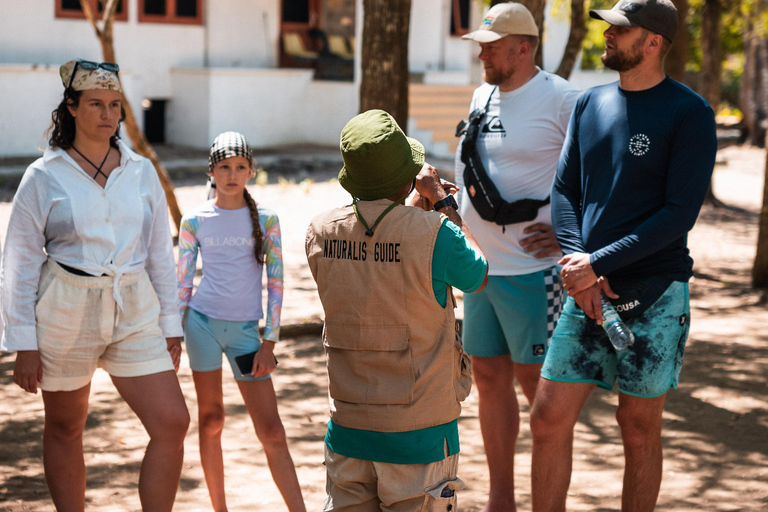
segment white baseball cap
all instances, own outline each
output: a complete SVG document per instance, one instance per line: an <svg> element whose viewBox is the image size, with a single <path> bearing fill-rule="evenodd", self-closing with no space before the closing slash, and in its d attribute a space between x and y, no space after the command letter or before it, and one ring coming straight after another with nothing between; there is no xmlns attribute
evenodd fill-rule
<svg viewBox="0 0 768 512"><path fill-rule="evenodd" d="M495 5L487 12L479 29L463 36L462 39L476 41L482 43L490 43L508 35L516 35L539 36L539 30L530 11L522 4L515 2L506 2Z"/></svg>

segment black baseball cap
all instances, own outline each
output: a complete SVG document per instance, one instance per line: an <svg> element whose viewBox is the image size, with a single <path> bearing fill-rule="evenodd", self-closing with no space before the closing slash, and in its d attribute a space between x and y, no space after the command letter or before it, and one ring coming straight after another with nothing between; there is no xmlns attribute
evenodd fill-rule
<svg viewBox="0 0 768 512"><path fill-rule="evenodd" d="M613 25L627 27L641 27L665 37L671 41L675 37L678 27L678 12L671 0L621 0L610 10L591 10L589 13L592 18L603 20Z"/></svg>

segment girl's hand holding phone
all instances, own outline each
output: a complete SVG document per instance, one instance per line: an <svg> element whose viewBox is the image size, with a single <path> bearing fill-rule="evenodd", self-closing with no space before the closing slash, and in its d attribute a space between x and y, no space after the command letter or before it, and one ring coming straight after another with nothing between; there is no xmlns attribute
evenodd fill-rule
<svg viewBox="0 0 768 512"><path fill-rule="evenodd" d="M262 340L261 346L255 356L253 362L253 366L251 371L251 375L256 378L263 377L271 373L275 370L277 364L273 353L275 344L275 342L267 340Z"/></svg>

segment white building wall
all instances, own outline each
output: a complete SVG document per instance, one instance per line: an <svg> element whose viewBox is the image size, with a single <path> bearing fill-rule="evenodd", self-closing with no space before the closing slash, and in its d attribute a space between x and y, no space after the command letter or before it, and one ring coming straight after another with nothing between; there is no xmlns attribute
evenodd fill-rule
<svg viewBox="0 0 768 512"><path fill-rule="evenodd" d="M456 36L450 36L450 20L452 5L452 0L412 0L409 40L409 69L413 72L419 73L436 72L468 72L471 65L471 53L472 45ZM474 0L472 6L481 4L481 0Z"/></svg>
<svg viewBox="0 0 768 512"><path fill-rule="evenodd" d="M206 0L205 25L138 23L138 1L128 0L129 20L114 23L114 40L124 88L141 126L143 122L141 102L144 98L167 99L166 137L170 143L207 148L217 133L232 129L244 131L257 147L294 143L337 144L340 129L358 110L358 87L353 83L313 81L311 72L305 70L253 69L273 67L276 63L279 33L279 1ZM73 57L102 61L100 45L88 21L55 18L53 0L23 2L0 0L3 15L0 27L0 157L34 155L45 145L44 132L50 124L50 114L61 99L62 89L57 66ZM240 70L207 69L206 64L216 68L236 67Z"/></svg>
<svg viewBox="0 0 768 512"><path fill-rule="evenodd" d="M443 45L444 45L443 29L446 25L444 19L447 12L445 8L449 0L412 0L409 30L409 69L413 72L418 72L442 70Z"/></svg>
<svg viewBox="0 0 768 512"><path fill-rule="evenodd" d="M243 132L253 147L262 148L280 145L301 143L337 146L341 130L348 120L358 113L358 89L354 83L316 81L312 79L312 72L307 70L267 69L244 69L218 68L214 69L175 69L171 71L174 101L169 104L167 133L170 143L203 148L207 148L218 133L231 130Z"/></svg>
<svg viewBox="0 0 768 512"><path fill-rule="evenodd" d="M545 28L542 42L543 56L543 65L545 70L555 72L560 63L569 36L570 28L569 17L561 14L556 17L552 15L553 0L548 0L545 10Z"/></svg>
<svg viewBox="0 0 768 512"><path fill-rule="evenodd" d="M0 23L0 62L57 66L70 59L81 58L97 61L102 61L101 47L90 23L83 19L69 19L55 18L54 0L36 0L30 1L0 0L0 10L3 14ZM203 65L204 28L199 25L138 23L138 0L129 0L127 4L129 9L129 21L115 21L114 26L114 43L117 59L123 71L133 76L138 95L144 97L166 98L170 95L169 69L174 66L198 67ZM219 2L232 2L237 0L215 0Z"/></svg>
<svg viewBox="0 0 768 512"><path fill-rule="evenodd" d="M63 88L57 66L10 64L0 64L0 157L27 156L37 154L47 146L45 132L51 124L51 115L63 98ZM135 113L141 121L141 96L134 91L139 90L130 74L126 73L122 78L122 82L127 92L128 99L134 107Z"/></svg>
<svg viewBox="0 0 768 512"><path fill-rule="evenodd" d="M0 65L0 137L0 156L16 156L33 155L46 146L44 133L51 123L51 113L62 99L62 88L57 69L24 65L5 65Z"/></svg>
<svg viewBox="0 0 768 512"><path fill-rule="evenodd" d="M169 143L183 146L198 147L202 148L209 147L213 140L209 136L210 108L211 110L210 85L207 70L195 69L175 69L170 72L170 80L173 93L172 100L167 103L166 110L166 138Z"/></svg>
<svg viewBox="0 0 768 512"><path fill-rule="evenodd" d="M212 67L245 67L258 68L275 67L278 57L280 22L280 10L278 1L207 0L206 5L206 36L208 40L208 53L206 65Z"/></svg>
<svg viewBox="0 0 768 512"><path fill-rule="evenodd" d="M463 40L459 37L452 37L450 36L446 38L446 63L445 67L446 71L460 71L468 74L471 67L471 60L477 58L477 53L474 46L471 41Z"/></svg>

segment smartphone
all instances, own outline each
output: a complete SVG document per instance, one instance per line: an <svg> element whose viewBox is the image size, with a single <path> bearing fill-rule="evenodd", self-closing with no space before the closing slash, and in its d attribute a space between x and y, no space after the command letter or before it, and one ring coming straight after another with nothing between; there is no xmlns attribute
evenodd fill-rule
<svg viewBox="0 0 768 512"><path fill-rule="evenodd" d="M235 361L242 376L250 375L253 368L253 362L257 351L255 351L250 353L235 357ZM279 365L277 360L273 355L275 362L276 366Z"/></svg>

